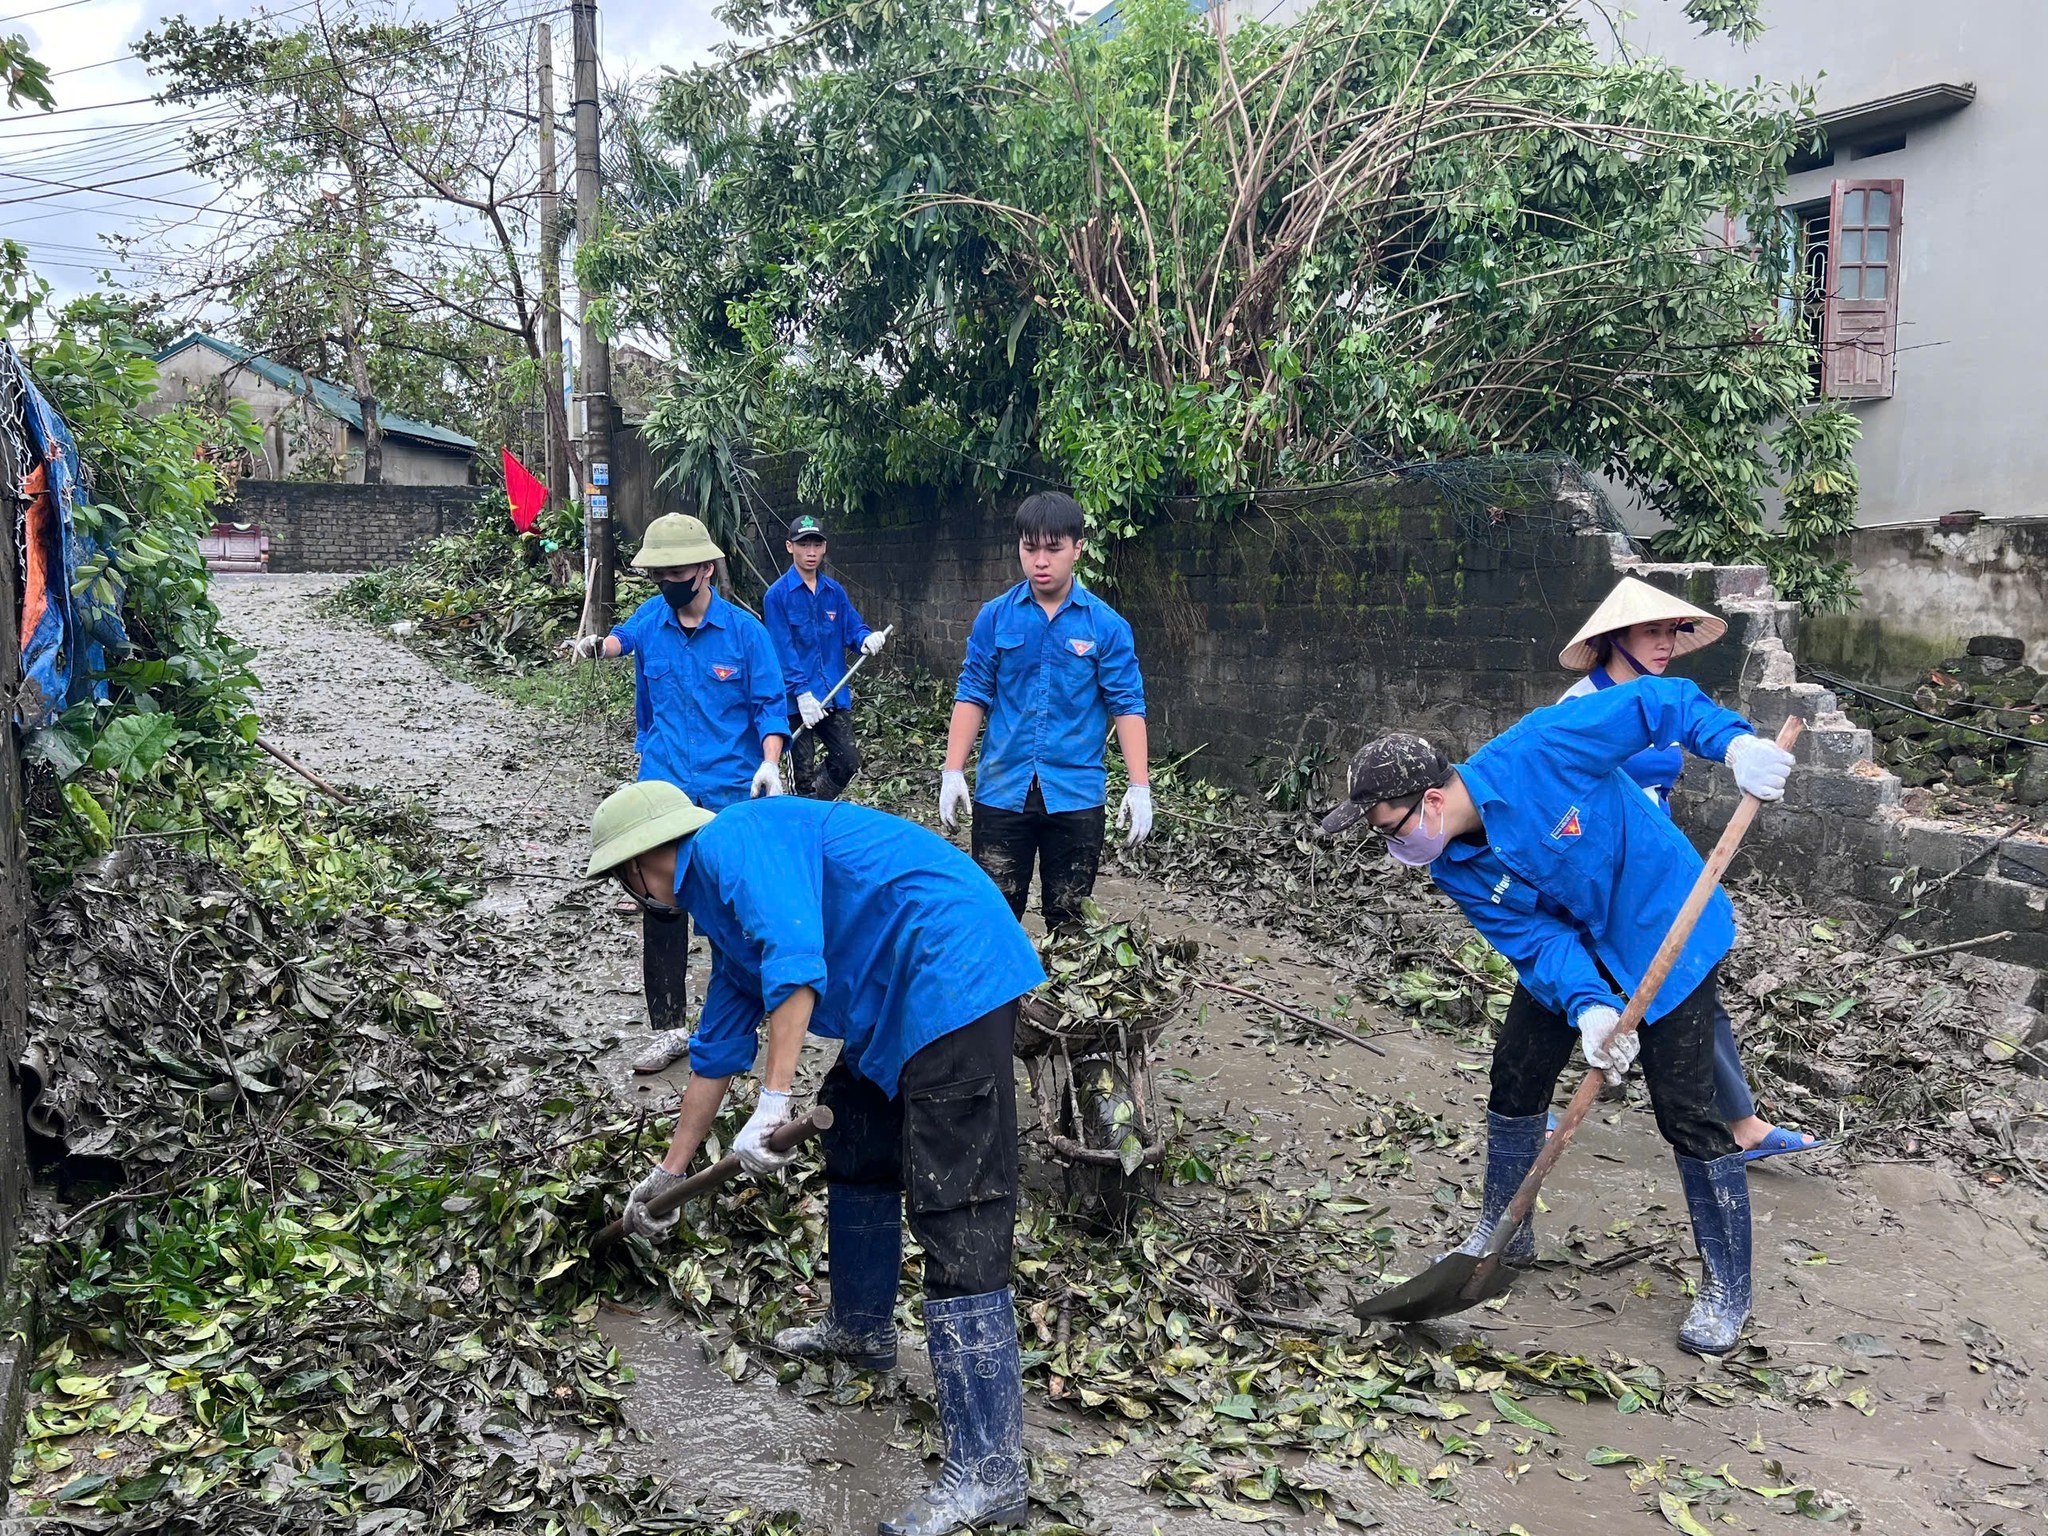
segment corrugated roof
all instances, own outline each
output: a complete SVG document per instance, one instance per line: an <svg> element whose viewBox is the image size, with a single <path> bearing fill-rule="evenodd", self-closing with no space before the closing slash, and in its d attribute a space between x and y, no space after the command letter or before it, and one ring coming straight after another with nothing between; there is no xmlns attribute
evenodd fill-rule
<svg viewBox="0 0 2048 1536"><path fill-rule="evenodd" d="M155 355L159 364L192 345L204 346L281 388L308 399L321 410L360 432L363 428L362 413L353 392L336 383L307 374L206 333L195 330ZM384 434L474 453L478 445L473 439L447 428L381 410L377 416Z"/></svg>

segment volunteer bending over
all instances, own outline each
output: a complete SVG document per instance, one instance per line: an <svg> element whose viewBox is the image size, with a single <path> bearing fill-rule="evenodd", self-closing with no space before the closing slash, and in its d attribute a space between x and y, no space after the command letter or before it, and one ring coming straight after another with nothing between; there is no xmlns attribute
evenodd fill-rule
<svg viewBox="0 0 2048 1536"><path fill-rule="evenodd" d="M776 1346L795 1355L842 1358L875 1370L894 1367L904 1204L924 1254L924 1319L947 1451L934 1488L879 1528L883 1536L923 1536L1021 1521L1027 1513L1019 1348L1010 1285L1018 1167L1012 1043L1019 999L1045 980L1035 952L998 890L967 856L930 831L867 807L792 797L736 803L713 817L670 784L642 782L613 794L596 811L589 876L612 875L652 915L686 909L712 947L711 981L689 1051L691 1070L668 1155L632 1190L624 1212L629 1229L658 1240L676 1221L650 1218L646 1205L678 1182L712 1125L732 1076L753 1065L763 1015L768 1025L757 1107L732 1147L751 1174L771 1176L791 1159L766 1143L793 1116L790 1095L806 1031L843 1042L817 1096L836 1118L822 1140L828 1192L830 1310L821 1324L778 1334Z"/></svg>
<svg viewBox="0 0 2048 1536"><path fill-rule="evenodd" d="M1458 1251L1479 1254L1544 1143L1548 1106L1576 1039L1589 1063L1617 1084L1640 1053L1659 1129L1675 1153L1704 1270L1695 1303L1679 1332L1681 1346L1708 1355L1732 1349L1752 1306L1750 1208L1744 1159L1719 1112L1712 1067L1717 967L1735 937L1732 906L1717 889L1637 1033L1619 1034L1620 1017L1703 865L1680 831L1617 768L1652 743L1679 741L1695 755L1727 762L1739 789L1768 800L1781 797L1793 759L1686 680L1647 678L1589 699L1536 711L1454 768L1429 742L1410 734L1387 735L1363 747L1351 763L1348 799L1322 823L1328 835L1364 820L1401 863L1424 868L1519 974L1491 1063L1486 1167L1480 1224ZM1527 1267L1536 1255L1532 1218L1505 1250L1507 1263Z"/></svg>

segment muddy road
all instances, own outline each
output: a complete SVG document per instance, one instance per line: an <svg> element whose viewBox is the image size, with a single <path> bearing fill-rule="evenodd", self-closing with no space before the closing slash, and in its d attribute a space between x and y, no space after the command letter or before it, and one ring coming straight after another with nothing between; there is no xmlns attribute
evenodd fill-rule
<svg viewBox="0 0 2048 1536"><path fill-rule="evenodd" d="M1819 1515L1871 1532L2048 1533L2048 1410L2038 1372L2048 1366L2048 1202L1932 1164L1852 1163L1835 1153L1771 1160L1753 1171L1757 1324L1745 1371L1823 1383L1811 1408L1761 1400L1735 1368L1697 1361L1674 1346L1691 1248L1679 1179L1645 1106L1603 1102L1546 1188L1538 1238L1545 1264L1502 1302L1435 1326L1434 1339L1629 1357L1703 1389L1674 1415L1534 1393L1525 1402L1551 1433L1506 1423L1480 1393L1456 1426L1487 1453L1442 1482L1393 1489L1356 1466L1314 1468L1388 1532L1684 1531L1647 1471L1661 1456L1740 1485L1692 1506L1707 1530L1789 1529ZM616 728L546 716L449 677L393 639L318 614L337 577L222 577L214 589L233 632L258 649L267 734L337 783L379 784L424 801L484 893L480 908L530 963L493 973L473 1009L536 1010L566 1033L618 1037L602 1065L617 1093L662 1113L681 1078L632 1081L622 1062L642 1032L637 918L580 886L589 812L632 766ZM1480 1172L1486 1060L1363 1004L1347 1007L1350 1028L1386 1034L1384 1060L1342 1043L1289 1044L1258 1005L1213 993L1166 1040L1164 1089L1191 1143L1227 1138L1257 1149L1276 1189L1327 1181L1403 1234L1395 1275L1415 1272L1463 1229ZM659 1307L606 1313L601 1325L638 1376L627 1406L648 1465L703 1502L800 1511L822 1529L857 1532L922 1476L908 1396L899 1389L861 1407L818 1407L777 1386L758 1364L733 1382L721 1363L730 1339L701 1337ZM1118 1533L1226 1530L1225 1518L1173 1508L1143 1486L1155 1465L1142 1430L1064 1411L1033 1396L1028 1439L1043 1465L1079 1489L1088 1528ZM1196 900L1106 879L1098 899L1203 941L1210 966L1270 996L1316 1010L1338 1007L1353 985L1282 935L1218 929ZM1377 1126L1402 1113L1434 1118L1451 1133L1389 1167ZM1835 1497L1800 1513L1749 1490L1797 1483ZM1426 1468L1440 1458L1423 1427L1409 1429L1408 1460Z"/></svg>

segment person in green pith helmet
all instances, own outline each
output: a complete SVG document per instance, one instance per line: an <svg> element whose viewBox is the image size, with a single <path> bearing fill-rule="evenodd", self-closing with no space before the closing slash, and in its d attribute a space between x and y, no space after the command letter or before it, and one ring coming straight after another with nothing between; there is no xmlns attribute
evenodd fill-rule
<svg viewBox="0 0 2048 1536"><path fill-rule="evenodd" d="M696 517L672 513L653 520L631 563L657 586L657 592L604 636L587 635L563 642L562 651L579 659L634 657L639 780L673 783L699 806L714 812L740 800L782 793L780 762L789 732L782 668L762 621L717 594L712 577L723 552ZM659 1073L687 1051L688 921L679 915L643 919L643 979L653 1039L631 1066L636 1073Z"/></svg>

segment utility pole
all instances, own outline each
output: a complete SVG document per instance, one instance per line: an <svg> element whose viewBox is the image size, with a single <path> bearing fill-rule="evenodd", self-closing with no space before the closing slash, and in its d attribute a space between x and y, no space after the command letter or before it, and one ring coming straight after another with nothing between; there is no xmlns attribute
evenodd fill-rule
<svg viewBox="0 0 2048 1536"><path fill-rule="evenodd" d="M578 282L580 372L578 398L584 409L583 497L585 512L587 587L581 627L585 633L603 633L611 627L614 607L613 530L610 501L611 413L608 346L593 326L590 296ZM579 249L596 236L600 190L595 0L572 0L576 229Z"/></svg>
<svg viewBox="0 0 2048 1536"><path fill-rule="evenodd" d="M543 379L546 443L545 476L550 499L564 506L571 500L568 421L563 388L563 343L560 269L562 244L555 142L555 101L551 25L540 23L537 38L539 143L541 205L540 212Z"/></svg>

